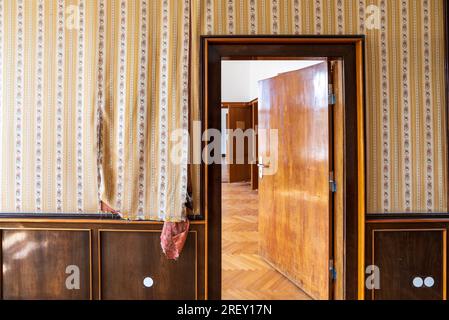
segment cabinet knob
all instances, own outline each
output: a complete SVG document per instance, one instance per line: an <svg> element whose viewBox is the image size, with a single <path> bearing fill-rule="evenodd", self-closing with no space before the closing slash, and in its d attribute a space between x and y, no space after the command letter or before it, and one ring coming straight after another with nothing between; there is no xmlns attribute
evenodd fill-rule
<svg viewBox="0 0 449 320"><path fill-rule="evenodd" d="M421 288L424 286L428 288L432 288L435 284L435 282L434 278L429 276L424 279L420 277L415 277L413 280L413 286L416 288Z"/></svg>
<svg viewBox="0 0 449 320"><path fill-rule="evenodd" d="M422 288L424 283L423 279L420 277L415 277L413 280L413 286L416 288Z"/></svg>
<svg viewBox="0 0 449 320"><path fill-rule="evenodd" d="M143 281L143 283L146 288L149 288L153 287L154 283L153 279L150 277L146 277Z"/></svg>
<svg viewBox="0 0 449 320"><path fill-rule="evenodd" d="M435 282L434 278L432 277L427 277L426 279L425 277L424 284L425 286L429 288L432 288L434 286Z"/></svg>

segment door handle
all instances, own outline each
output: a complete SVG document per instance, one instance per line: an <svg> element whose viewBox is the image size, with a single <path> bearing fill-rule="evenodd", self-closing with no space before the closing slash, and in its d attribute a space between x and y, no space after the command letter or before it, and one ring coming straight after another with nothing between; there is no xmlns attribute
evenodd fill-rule
<svg viewBox="0 0 449 320"><path fill-rule="evenodd" d="M257 163L258 171L259 175L259 179L263 179L264 174L263 170L266 169L270 168L270 165L269 164L265 164L261 163L261 161Z"/></svg>
<svg viewBox="0 0 449 320"><path fill-rule="evenodd" d="M263 179L263 175L264 175L263 169L267 169L270 168L270 163L264 164L263 157L264 156L260 156L259 158L259 162L258 160L257 164L259 176L259 179Z"/></svg>
<svg viewBox="0 0 449 320"><path fill-rule="evenodd" d="M263 156L259 156L259 158L257 162L257 165L258 167L263 169L264 168L268 168L270 167L270 163L269 162L266 164L264 164Z"/></svg>

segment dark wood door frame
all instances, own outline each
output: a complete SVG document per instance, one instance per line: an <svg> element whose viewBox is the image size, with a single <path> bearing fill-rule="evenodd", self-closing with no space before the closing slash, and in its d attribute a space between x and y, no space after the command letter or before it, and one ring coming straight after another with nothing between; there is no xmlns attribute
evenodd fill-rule
<svg viewBox="0 0 449 320"><path fill-rule="evenodd" d="M202 36L201 41L200 93L203 130L221 128L221 61L227 59L249 60L262 59L315 58L342 59L344 66L345 109L344 124L344 153L345 215L344 219L345 229L345 299L364 299L364 252L365 204L365 164L364 129L365 125L364 70L364 36L218 36ZM201 170L201 208L207 223L208 299L221 299L221 168L220 164L203 164ZM205 142L202 148L207 148Z"/></svg>

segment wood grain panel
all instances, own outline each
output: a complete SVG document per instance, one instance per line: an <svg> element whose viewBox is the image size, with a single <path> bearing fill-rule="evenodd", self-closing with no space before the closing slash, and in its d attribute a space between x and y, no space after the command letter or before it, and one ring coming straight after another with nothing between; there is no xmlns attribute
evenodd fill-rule
<svg viewBox="0 0 449 320"><path fill-rule="evenodd" d="M345 190L344 177L344 161L343 157L344 143L344 130L343 126L344 120L344 103L343 80L343 68L342 61L332 61L332 77L333 89L336 96L336 104L332 107L333 117L333 134L334 177L337 184L337 190L334 196L334 221L333 225L334 229L334 264L337 274L337 278L334 284L334 299L339 300L345 300L345 294L344 289L345 277L344 254L344 209L344 194Z"/></svg>
<svg viewBox="0 0 449 320"><path fill-rule="evenodd" d="M19 299L26 300L85 300L91 298L91 256L90 231L54 230L2 230L2 258L3 264L2 275L2 292L4 300L15 300ZM75 266L79 268L80 289L69 289L66 285L66 280L71 275L66 273L67 266Z"/></svg>
<svg viewBox="0 0 449 320"><path fill-rule="evenodd" d="M376 229L371 231L371 238L369 242L371 246L371 254L367 263L378 267L380 271L380 288L367 291L366 298L376 300L441 300L445 298L446 264L446 243L447 231L442 229ZM416 278L425 279L431 276L434 280L434 285L430 287L425 286L415 287L412 282Z"/></svg>
<svg viewBox="0 0 449 320"><path fill-rule="evenodd" d="M255 138L253 149L253 160L255 160L251 165L251 186L252 190L257 190L258 188L258 179L259 181L258 174L257 158L258 150L258 140L259 139ZM255 133L257 133L258 129L258 99L256 99L251 102L252 116L252 127Z"/></svg>
<svg viewBox="0 0 449 320"><path fill-rule="evenodd" d="M160 232L116 230L116 231L100 231L101 286L101 299L108 300L190 300L197 299L197 288L196 284L197 278L197 239L196 232L190 233L181 256L178 261L169 261L162 252L160 245ZM149 276L154 282L153 287L145 287L143 282Z"/></svg>
<svg viewBox="0 0 449 320"><path fill-rule="evenodd" d="M80 237L78 231L74 232L68 233L69 230L81 230L86 233L87 240L90 232L92 241L91 249L92 281L88 282L92 284L92 299L99 299L101 286L100 269L100 255L99 236L100 230L106 230L113 232L123 230L127 230L132 233L139 232L143 232L160 233L163 224L159 222L137 221L110 220L106 219L93 219L89 220L84 217L80 219L5 219L0 218L0 238L1 240L3 230L8 231L20 231L41 230L60 231L69 239L73 236L75 238L74 242L75 251L81 248L76 239ZM205 221L191 221L191 231L188 237L197 245L196 262L196 268L197 298L201 300L207 298L207 286L205 225ZM49 274L54 268L53 266L56 259L62 259L69 254L69 250L64 249L69 246L62 246L63 249L51 250L52 256L60 256L53 259L42 258L37 267L28 267L30 275L33 269L40 270L49 270ZM2 284L3 277L11 287L17 283L19 278L23 278L23 273L9 272L0 273L0 299L2 296L1 289L5 288ZM144 244L131 246L127 249L133 252L132 256L139 256L143 253L147 253L148 247ZM44 247L47 237L42 237L34 241L23 240L26 245L33 243ZM85 257L79 258L84 262L89 263L89 254ZM179 268L170 268L168 272L179 272ZM187 253L187 258L192 251L188 249L181 254ZM63 296L59 296L55 299L67 299ZM159 245L156 252L160 254L161 250ZM47 282L43 279L42 284L38 284L39 287ZM84 297L75 297L72 299L84 299ZM3 257L0 253L0 266ZM177 287L176 285L170 290L175 291ZM70 240L63 240L72 243ZM125 259L129 255L124 255ZM189 273L185 277L190 277ZM9 297L5 295L5 300ZM167 265L163 264L161 268ZM16 299L22 299L20 296Z"/></svg>
<svg viewBox="0 0 449 320"><path fill-rule="evenodd" d="M238 159L237 148L238 140L228 135L228 144L227 160L229 171L229 182L231 183L251 181L251 169L248 157L248 140L245 138L244 147L244 154L238 156L243 156L243 159ZM228 105L228 119L227 124L228 128L234 131L238 129L245 131L252 128L252 111L251 106L246 103L235 103Z"/></svg>
<svg viewBox="0 0 449 320"><path fill-rule="evenodd" d="M271 145L273 142L263 136L268 134L260 130L259 139L259 156L263 157L270 170L275 171L270 175L265 175L259 182L260 203L259 208L259 228L261 239L261 255L288 277L314 299L330 299L330 289L329 265L331 249L330 193L329 188L330 157L329 150L330 144L328 96L328 70L327 61L311 67L291 72L260 82L259 89L259 129L271 129L278 130L279 145ZM273 157L277 152L278 160Z"/></svg>

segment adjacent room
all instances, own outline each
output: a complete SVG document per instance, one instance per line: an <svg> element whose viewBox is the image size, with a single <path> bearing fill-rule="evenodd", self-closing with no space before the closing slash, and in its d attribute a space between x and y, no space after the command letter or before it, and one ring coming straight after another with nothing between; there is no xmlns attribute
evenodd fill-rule
<svg viewBox="0 0 449 320"><path fill-rule="evenodd" d="M307 112L307 106L300 102L295 105L288 102L287 95L293 95L295 99L309 102L323 94L327 105L328 75L320 75L319 71L309 67L321 65L327 73L327 60L226 60L222 61L222 149L222 295L223 299L265 299L294 300L311 299L297 273L302 271L294 267L295 261L282 262L285 258L274 257L272 251L285 251L286 247L284 243L267 244L276 240L270 238L273 234L267 227L267 223L271 224L270 229L276 233L286 231L285 221L275 219L266 207L269 202L294 201L279 193L283 190L280 181L272 181L270 176L285 174L282 169L290 170L290 176L283 182L291 187L289 191L300 190L313 192L313 187L300 184L298 177L292 170L302 170L307 171L306 167L301 167L300 148L307 148L307 144L288 144L301 138L301 133L295 132L294 127L299 124L288 121L300 120L295 115L302 112ZM278 113L279 126L286 129L273 132L281 142L280 146L268 146L266 136L271 134L265 130L273 124ZM266 159L270 152L279 154L285 164L270 165L271 168L281 167L272 172L262 165L279 159ZM290 226L291 233L283 237L285 241L290 241L298 246L307 245L298 240L301 227L296 231ZM309 122L319 122L321 132L327 132L323 126L327 126L327 122L322 122L313 116ZM279 101L279 105L273 105L274 108L282 108L286 111L271 112L270 105ZM280 148L287 149L295 154L284 155ZM295 210L285 214L296 216L301 214ZM312 139L321 137L313 134L313 127L309 133ZM270 193L270 188L278 188L276 194ZM308 82L317 82L316 87L308 86ZM321 259L327 263L326 256L313 258ZM292 252L285 252L285 256L296 254ZM316 81L320 76L326 81ZM282 86L275 86L278 82L283 82ZM277 212L278 217L282 216L283 212ZM316 175L309 179L319 179ZM296 164L290 162L297 158ZM301 127L309 127L303 123ZM315 210L321 210L316 205Z"/></svg>

